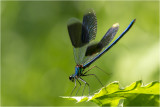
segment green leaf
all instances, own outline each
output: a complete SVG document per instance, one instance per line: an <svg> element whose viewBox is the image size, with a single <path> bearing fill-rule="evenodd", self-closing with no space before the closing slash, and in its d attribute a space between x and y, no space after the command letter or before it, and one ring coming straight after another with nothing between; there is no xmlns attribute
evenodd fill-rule
<svg viewBox="0 0 160 107"><path fill-rule="evenodd" d="M123 89L119 87L119 82L115 81L116 82L111 83L105 87L104 87L97 93L96 93L92 96L87 97L85 96L81 96L67 97L63 97L71 100L75 100L78 102L91 101L99 105L100 106L158 106L160 103L160 98L159 100L160 94L160 83L157 81L152 82L144 86L142 83L141 79L140 81L137 81L128 86Z"/></svg>

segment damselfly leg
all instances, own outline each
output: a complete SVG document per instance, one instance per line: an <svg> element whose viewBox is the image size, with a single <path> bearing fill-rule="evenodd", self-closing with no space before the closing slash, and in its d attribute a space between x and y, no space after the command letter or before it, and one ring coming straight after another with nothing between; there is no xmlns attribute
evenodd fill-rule
<svg viewBox="0 0 160 107"><path fill-rule="evenodd" d="M97 68L101 71L108 75L111 75L100 68L97 66L95 65L93 66L87 70L84 74L85 74L92 69L96 67Z"/></svg>
<svg viewBox="0 0 160 107"><path fill-rule="evenodd" d="M81 88L81 84L77 78L77 82L78 81L80 85L76 93L76 95L77 95L80 88Z"/></svg>
<svg viewBox="0 0 160 107"><path fill-rule="evenodd" d="M76 78L75 81L75 85L70 95L71 96L77 85L76 82Z"/></svg>
<svg viewBox="0 0 160 107"><path fill-rule="evenodd" d="M88 85L89 96L90 94L90 89L89 84L80 77L78 79L85 83L84 86L82 94L83 97L83 95L86 84Z"/></svg>
<svg viewBox="0 0 160 107"><path fill-rule="evenodd" d="M91 75L95 76L95 77L99 82L102 86L104 86L98 77L94 74L87 74L83 76L91 76Z"/></svg>

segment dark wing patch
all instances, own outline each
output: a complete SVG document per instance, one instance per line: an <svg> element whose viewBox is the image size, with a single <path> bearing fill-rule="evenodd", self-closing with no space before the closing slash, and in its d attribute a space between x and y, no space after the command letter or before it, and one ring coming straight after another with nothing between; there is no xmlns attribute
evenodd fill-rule
<svg viewBox="0 0 160 107"><path fill-rule="evenodd" d="M87 43L89 42L89 38L87 30L78 19L74 18L72 18L68 21L67 25L69 34L72 44L75 48L78 48L83 46ZM83 34L82 32L83 29Z"/></svg>
<svg viewBox="0 0 160 107"><path fill-rule="evenodd" d="M115 36L118 30L119 26L119 24L117 23L113 25L107 32L104 36L99 43L93 44L89 46L88 46L86 51L85 56L90 56L99 52L106 46L110 43Z"/></svg>
<svg viewBox="0 0 160 107"><path fill-rule="evenodd" d="M82 34L83 40L85 35L86 35L87 35L87 34L85 34L86 32L85 30L88 30L87 31L87 33L88 33L88 38L85 38L86 39L88 39L83 41L90 41L95 39L97 31L97 20L96 15L94 11L95 10L90 9L83 17L83 23L82 24L86 29L84 30L82 28L82 33L83 35L84 34L83 36Z"/></svg>
<svg viewBox="0 0 160 107"><path fill-rule="evenodd" d="M100 43L96 43L88 46L86 51L85 56L90 56L99 52L103 49L103 47Z"/></svg>
<svg viewBox="0 0 160 107"><path fill-rule="evenodd" d="M113 25L107 32L104 36L99 43L103 46L101 47L104 47L108 45L112 40L115 36L119 28L119 24L117 23Z"/></svg>

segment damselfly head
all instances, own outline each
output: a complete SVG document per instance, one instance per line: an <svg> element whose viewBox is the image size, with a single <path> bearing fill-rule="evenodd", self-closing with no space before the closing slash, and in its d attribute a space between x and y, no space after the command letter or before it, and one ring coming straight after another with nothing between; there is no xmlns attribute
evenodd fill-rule
<svg viewBox="0 0 160 107"><path fill-rule="evenodd" d="M69 76L69 81L70 79L73 83L74 82L74 78L73 74Z"/></svg>

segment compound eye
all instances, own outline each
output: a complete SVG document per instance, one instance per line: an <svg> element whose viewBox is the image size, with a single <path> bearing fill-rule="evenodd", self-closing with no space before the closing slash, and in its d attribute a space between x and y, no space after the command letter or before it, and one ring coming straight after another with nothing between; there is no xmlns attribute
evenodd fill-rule
<svg viewBox="0 0 160 107"><path fill-rule="evenodd" d="M69 76L69 80L72 80L72 76Z"/></svg>
<svg viewBox="0 0 160 107"><path fill-rule="evenodd" d="M69 81L70 79L73 83L74 81L74 77L73 76L69 76Z"/></svg>

